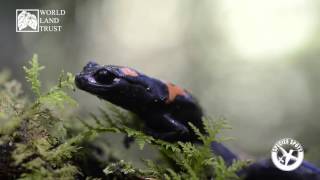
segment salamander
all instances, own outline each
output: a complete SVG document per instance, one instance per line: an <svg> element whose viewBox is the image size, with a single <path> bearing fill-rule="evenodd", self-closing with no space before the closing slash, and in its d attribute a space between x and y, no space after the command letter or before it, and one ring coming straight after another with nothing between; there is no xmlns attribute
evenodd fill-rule
<svg viewBox="0 0 320 180"><path fill-rule="evenodd" d="M205 133L202 121L203 112L197 100L186 90L172 83L160 80L146 75L132 68L122 66L108 65L102 66L93 62L89 62L77 76L76 74L75 83L78 88L99 97L123 108L133 112L139 116L143 121L145 126L145 132L153 137L172 142L179 141L187 141L196 142L197 138L188 123L190 122L196 126L203 133ZM290 172L286 172L276 169L269 158L252 163L252 164L238 173L240 176L244 175L246 180L257 179L303 179L316 180L320 179L320 169L311 163L304 161L300 167L294 171ZM218 155L222 156L228 166L238 157L221 143L213 142L211 145L214 152Z"/></svg>

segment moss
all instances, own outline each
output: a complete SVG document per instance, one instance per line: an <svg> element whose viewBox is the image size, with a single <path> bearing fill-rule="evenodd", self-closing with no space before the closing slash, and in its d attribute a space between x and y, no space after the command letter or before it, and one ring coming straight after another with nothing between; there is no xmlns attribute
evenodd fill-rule
<svg viewBox="0 0 320 180"><path fill-rule="evenodd" d="M60 178L73 179L78 172L78 168L71 161L72 154L76 152L79 148L70 143L75 137L71 139L67 139L67 131L63 124L63 120L52 112L57 111L63 107L65 103L73 104L75 101L65 94L65 89L73 87L73 78L70 73L62 73L57 85L46 92L41 92L41 83L38 79L40 71L45 68L39 65L36 54L30 62L30 67L24 67L27 81L31 83L31 88L35 95L36 99L32 101L24 96L19 83L13 80L9 82L7 73L0 78L4 82L0 86L1 101L0 105L1 113L1 122L3 125L0 129L0 137L1 157L9 157L5 159L1 159L0 166L0 176L9 179L41 179L45 178L54 179ZM15 169L16 171L11 173L9 169Z"/></svg>

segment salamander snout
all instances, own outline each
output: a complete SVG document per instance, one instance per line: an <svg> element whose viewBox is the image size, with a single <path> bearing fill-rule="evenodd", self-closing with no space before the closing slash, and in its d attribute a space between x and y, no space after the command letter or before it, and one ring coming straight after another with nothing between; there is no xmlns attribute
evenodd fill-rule
<svg viewBox="0 0 320 180"><path fill-rule="evenodd" d="M82 89L82 88L85 84L84 80L83 79L81 74L79 72L75 77L75 83L78 88Z"/></svg>

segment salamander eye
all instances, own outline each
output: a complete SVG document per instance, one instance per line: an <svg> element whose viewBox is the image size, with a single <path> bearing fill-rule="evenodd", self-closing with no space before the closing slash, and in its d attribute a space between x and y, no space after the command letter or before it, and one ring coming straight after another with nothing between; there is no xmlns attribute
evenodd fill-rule
<svg viewBox="0 0 320 180"><path fill-rule="evenodd" d="M112 84L114 80L116 77L115 75L111 73L106 70L102 69L103 70L100 70L94 74L94 77L97 82L101 84L106 84L104 85Z"/></svg>

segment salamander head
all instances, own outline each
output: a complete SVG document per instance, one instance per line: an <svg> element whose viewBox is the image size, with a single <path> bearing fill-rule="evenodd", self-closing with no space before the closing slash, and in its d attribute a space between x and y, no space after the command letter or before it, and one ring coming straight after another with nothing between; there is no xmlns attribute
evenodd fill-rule
<svg viewBox="0 0 320 180"><path fill-rule="evenodd" d="M94 62L89 62L83 69L80 73L76 75L75 82L76 86L80 89L90 93L118 105L125 107L131 105L137 105L142 102L146 99L146 89L139 80L140 73L133 69L126 67L121 66L109 65L102 66Z"/></svg>

